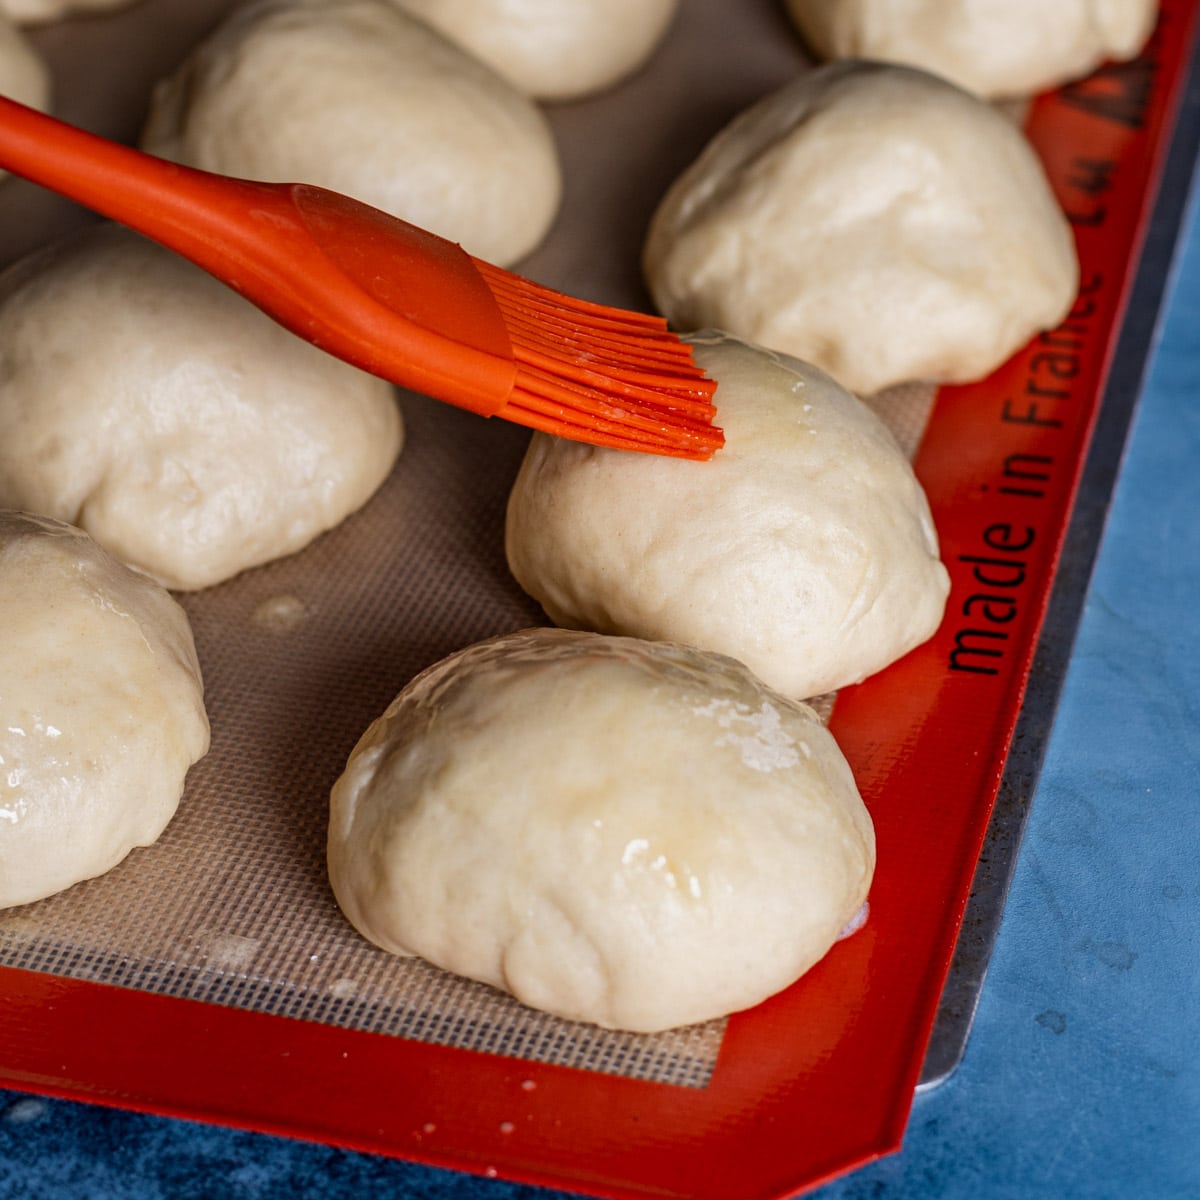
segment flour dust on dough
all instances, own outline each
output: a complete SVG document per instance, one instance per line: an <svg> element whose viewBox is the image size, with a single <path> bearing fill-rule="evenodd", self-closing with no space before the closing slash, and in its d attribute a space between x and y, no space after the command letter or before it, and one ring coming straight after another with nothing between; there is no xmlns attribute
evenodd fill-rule
<svg viewBox="0 0 1200 1200"><path fill-rule="evenodd" d="M562 1017L626 1030L651 1031L699 1022L751 1006L792 983L825 954L864 905L875 864L874 829L844 756L810 707L774 693L733 660L680 646L538 628L492 639L450 656L411 683L364 734L332 792L327 861L334 892L346 916L363 935L393 954L416 954L447 970L505 989L526 1004Z"/></svg>

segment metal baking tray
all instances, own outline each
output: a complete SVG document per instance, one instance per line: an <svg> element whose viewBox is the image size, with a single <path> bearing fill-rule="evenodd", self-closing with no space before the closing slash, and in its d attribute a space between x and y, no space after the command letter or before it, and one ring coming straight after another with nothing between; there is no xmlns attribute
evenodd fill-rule
<svg viewBox="0 0 1200 1200"><path fill-rule="evenodd" d="M833 702L829 718L876 822L880 859L868 924L795 985L746 1014L661 1036L614 1035L535 1014L488 990L373 951L342 922L321 872L326 793L358 734L415 671L472 640L545 619L508 577L502 554L503 508L527 435L405 394L408 444L391 478L364 510L299 554L183 600L195 627L214 725L214 750L194 771L178 816L161 840L100 879L0 916L0 1079L17 1088L280 1133L492 1175L614 1197L782 1197L898 1148L915 1089L944 1080L959 1060L979 994L1148 347L1196 145L1195 0L1164 0L1160 29L1142 58L1035 100L1023 120L1078 235L1084 282L1073 314L980 384L878 398L876 410L920 426L905 433L933 508L953 586L946 620L931 642ZM807 66L801 46L774 0L684 0L669 37L644 71L604 96L547 109L564 158L564 210L542 248L518 269L543 282L604 303L648 307L637 267L642 233L663 189L733 114ZM135 140L150 89L231 6L227 0L151 0L107 16L61 21L34 34L55 69L58 114L121 140ZM0 264L94 218L18 180L0 183ZM999 589L1012 619L981 627L972 595Z"/></svg>

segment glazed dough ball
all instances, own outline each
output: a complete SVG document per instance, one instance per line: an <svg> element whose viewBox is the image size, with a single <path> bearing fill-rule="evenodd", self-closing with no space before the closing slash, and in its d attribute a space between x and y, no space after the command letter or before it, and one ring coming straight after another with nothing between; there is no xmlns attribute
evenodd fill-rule
<svg viewBox="0 0 1200 1200"><path fill-rule="evenodd" d="M411 13L424 20L493 68L519 90L543 99L562 100L599 92L639 69L661 41L677 7L677 0L392 0Z"/></svg>
<svg viewBox="0 0 1200 1200"><path fill-rule="evenodd" d="M726 433L726 447L707 464L608 450L535 434L510 496L506 538L509 564L516 579L559 625L691 644L738 658L770 686L793 697L812 697L865 678L928 638L940 622L949 585L925 495L889 431L860 401L809 365L722 335L698 335L693 341L696 361L717 383L718 418Z"/></svg>
<svg viewBox="0 0 1200 1200"><path fill-rule="evenodd" d="M40 55L24 35L4 16L0 14L0 94L24 104L44 111L50 106L50 80L48 68ZM0 180L6 176L6 172L0 170Z"/></svg>
<svg viewBox="0 0 1200 1200"><path fill-rule="evenodd" d="M786 0L786 7L802 35L823 58L864 58L893 61L925 69L988 97L1017 97L1083 76L1107 59L1124 60L1135 57L1146 43L1157 17L1158 0L972 0L969 4L958 0Z"/></svg>
<svg viewBox="0 0 1200 1200"><path fill-rule="evenodd" d="M236 11L155 94L141 144L152 153L216 172L268 181L310 183L345 193L464 246L473 255L506 266L527 254L541 241L557 211L562 187L558 154L548 122L537 106L479 61L385 0L258 0Z"/></svg>
<svg viewBox="0 0 1200 1200"><path fill-rule="evenodd" d="M448 970L509 991L525 1004L564 1017L627 1030L652 1031L711 1019L752 1005L790 984L823 956L864 903L874 867L874 831L845 758L811 709L768 691L736 662L682 647L541 628L486 641L446 659L410 684L362 737L332 792L328 860L333 889L347 917L368 939L396 954L414 953Z"/></svg>
<svg viewBox="0 0 1200 1200"><path fill-rule="evenodd" d="M0 908L29 903L109 870L135 847L154 843L177 809L188 767L206 753L210 737L200 672L186 614L160 586L116 562L79 529L28 514L0 510L0 800Z"/></svg>
<svg viewBox="0 0 1200 1200"><path fill-rule="evenodd" d="M721 328L812 362L861 395L909 380L967 381L985 376L1040 330L1057 324L1069 310L1078 285L1078 265L1072 232L1027 141L1016 127L980 99L921 71L879 64L839 63L806 74L743 113L720 133L668 191L654 216L644 250L644 269L656 304L679 329Z"/></svg>
<svg viewBox="0 0 1200 1200"><path fill-rule="evenodd" d="M402 443L402 424L391 385L330 357L284 330L243 299L182 259L120 227L103 224L11 268L0 280L0 505L40 512L82 526L117 557L174 589L198 589L297 550L363 504L387 476Z"/></svg>

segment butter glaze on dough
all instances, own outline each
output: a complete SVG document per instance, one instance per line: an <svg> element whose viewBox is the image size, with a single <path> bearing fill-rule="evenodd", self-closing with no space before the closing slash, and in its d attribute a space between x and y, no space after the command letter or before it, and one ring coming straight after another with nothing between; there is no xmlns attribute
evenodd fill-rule
<svg viewBox="0 0 1200 1200"><path fill-rule="evenodd" d="M0 908L29 903L109 870L135 847L154 843L177 809L188 767L205 754L210 740L201 677L187 616L163 588L115 561L80 530L45 518L0 509L0 821Z"/></svg>
<svg viewBox="0 0 1200 1200"><path fill-rule="evenodd" d="M508 562L516 579L559 625L690 644L738 658L775 690L800 698L817 696L877 671L929 637L941 620L949 584L928 505L911 467L885 426L862 402L810 365L718 333L691 336L697 363L718 381L716 403L727 446L705 464L589 447L535 434L510 495L506 535Z"/></svg>
<svg viewBox="0 0 1200 1200"><path fill-rule="evenodd" d="M332 791L328 851L331 885L346 916L364 936L395 954L416 954L445 969L509 991L525 1004L565 1017L620 1029L652 1031L706 1020L753 1005L794 981L826 953L865 902L875 863L874 829L840 749L809 707L771 692L734 661L683 647L540 628L500 637L450 656L411 683L362 737Z"/></svg>
<svg viewBox="0 0 1200 1200"><path fill-rule="evenodd" d="M543 238L559 207L561 178L557 148L547 120L538 107L480 61L386 0L255 0L234 12L155 93L140 144L152 153L212 171L266 181L310 183L344 193L462 245L475 256L506 267L531 251Z"/></svg>
<svg viewBox="0 0 1200 1200"><path fill-rule="evenodd" d="M36 511L83 527L115 556L174 589L189 590L210 586L253 566L295 552L365 503L387 476L403 443L402 423L393 387L304 343L188 262L116 225L100 224L20 262L0 276L0 506Z"/></svg>

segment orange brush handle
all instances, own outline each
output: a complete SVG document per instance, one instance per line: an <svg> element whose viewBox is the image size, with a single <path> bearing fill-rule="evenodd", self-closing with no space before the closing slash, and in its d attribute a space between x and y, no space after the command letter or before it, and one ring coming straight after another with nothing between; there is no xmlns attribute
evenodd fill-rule
<svg viewBox="0 0 1200 1200"><path fill-rule="evenodd" d="M504 408L518 374L505 321L490 289L461 247L373 208L317 187L231 179L159 159L76 128L0 96L0 166L132 228L184 256L229 285L301 337L369 372L489 416Z"/></svg>

